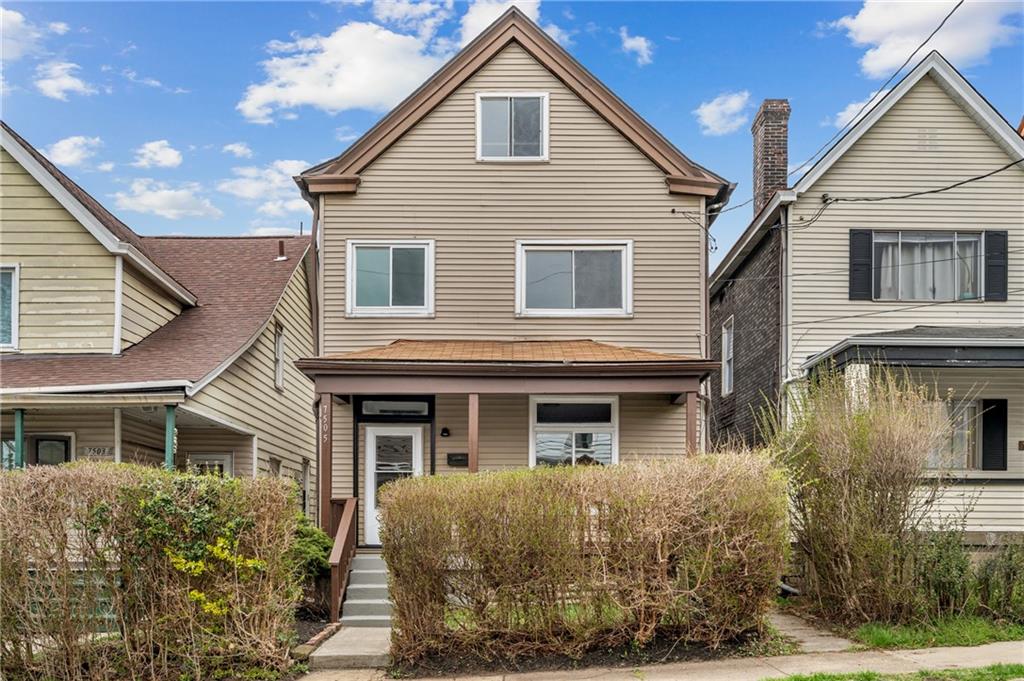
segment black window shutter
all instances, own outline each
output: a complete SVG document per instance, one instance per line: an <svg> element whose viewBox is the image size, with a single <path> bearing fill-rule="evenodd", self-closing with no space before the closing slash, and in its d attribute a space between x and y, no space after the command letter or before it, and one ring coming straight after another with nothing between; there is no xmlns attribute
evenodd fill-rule
<svg viewBox="0 0 1024 681"><path fill-rule="evenodd" d="M1008 286L1007 282L1008 268L1008 231L985 230L984 235L985 275L984 298L989 301L1008 301Z"/></svg>
<svg viewBox="0 0 1024 681"><path fill-rule="evenodd" d="M849 245L849 300L872 300L872 230L850 230Z"/></svg>
<svg viewBox="0 0 1024 681"><path fill-rule="evenodd" d="M1006 399L983 399L982 404L983 412L981 417L982 437L982 469L988 471L1007 471L1007 411L1008 403Z"/></svg>

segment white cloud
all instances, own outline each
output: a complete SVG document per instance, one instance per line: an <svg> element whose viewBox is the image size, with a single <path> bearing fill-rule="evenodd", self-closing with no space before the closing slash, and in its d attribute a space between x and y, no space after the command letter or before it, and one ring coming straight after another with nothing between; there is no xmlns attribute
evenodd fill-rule
<svg viewBox="0 0 1024 681"><path fill-rule="evenodd" d="M167 140L158 140L145 143L135 150L136 157L132 165L140 168L159 167L172 168L180 165L183 161L181 152L173 148Z"/></svg>
<svg viewBox="0 0 1024 681"><path fill-rule="evenodd" d="M342 26L327 36L296 37L292 42L272 41L267 47L274 56L262 63L266 78L263 82L249 86L236 108L251 122L267 124L288 110L307 105L332 113L358 108L381 111L390 108L416 87L441 65L443 58L429 53L427 42L419 37L395 33L376 24L364 22L352 22Z"/></svg>
<svg viewBox="0 0 1024 681"><path fill-rule="evenodd" d="M261 213L273 216L282 216L289 213L309 211L308 204L300 198L296 198L296 187L292 178L310 166L308 162L301 160L277 160L264 167L252 166L238 167L231 169L235 177L223 180L217 184L218 190L239 198L261 202L257 209Z"/></svg>
<svg viewBox="0 0 1024 681"><path fill-rule="evenodd" d="M470 0L467 10L460 20L459 45L464 46L470 42L513 5L534 22L540 23L540 0ZM545 31L561 44L568 45L571 41L571 34L554 24L549 23L541 26Z"/></svg>
<svg viewBox="0 0 1024 681"><path fill-rule="evenodd" d="M702 102L698 108L692 112L696 117L700 125L702 134L708 136L720 136L736 131L748 121L747 111L750 95L749 91L744 90L735 92L726 92L709 101Z"/></svg>
<svg viewBox="0 0 1024 681"><path fill-rule="evenodd" d="M115 165L113 162L102 162L96 166L97 170L104 172L110 172L114 169Z"/></svg>
<svg viewBox="0 0 1024 681"><path fill-rule="evenodd" d="M91 95L97 92L95 87L79 78L75 73L80 68L77 63L52 61L37 66L35 71L36 79L34 83L39 92L45 96L67 102L68 93Z"/></svg>
<svg viewBox="0 0 1024 681"><path fill-rule="evenodd" d="M4 61L15 61L25 56L39 52L41 48L40 42L43 36L43 32L18 11L0 7L0 43L2 47L1 54Z"/></svg>
<svg viewBox="0 0 1024 681"><path fill-rule="evenodd" d="M391 24L404 31L415 31L421 39L428 40L436 33L439 26L451 17L454 4L454 0L374 0L372 7L374 17L379 21Z"/></svg>
<svg viewBox="0 0 1024 681"><path fill-rule="evenodd" d="M843 128L849 123L855 122L864 115L883 97L889 92L889 88L882 91L874 91L864 100L849 103L846 107L837 113L831 123L837 128ZM858 115L863 106L864 110Z"/></svg>
<svg viewBox="0 0 1024 681"><path fill-rule="evenodd" d="M295 228L272 226L260 226L253 227L243 234L249 236L263 237L270 236L294 236L299 234L299 230Z"/></svg>
<svg viewBox="0 0 1024 681"><path fill-rule="evenodd" d="M63 35L69 32L70 28L68 24L64 22L50 22L48 25L48 30L53 33L57 35Z"/></svg>
<svg viewBox="0 0 1024 681"><path fill-rule="evenodd" d="M344 143L351 142L359 138L360 134L355 129L350 126L345 125L335 129L335 139L340 142Z"/></svg>
<svg viewBox="0 0 1024 681"><path fill-rule="evenodd" d="M234 143L227 144L222 147L222 151L225 153L229 153L233 155L237 158L249 158L253 156L253 152L249 146L243 142L236 142Z"/></svg>
<svg viewBox="0 0 1024 681"><path fill-rule="evenodd" d="M638 65L643 66L652 63L653 59L653 53L654 43L647 38L642 36L629 34L627 27L621 26L619 30L619 36L621 40L621 48L626 54L634 53Z"/></svg>
<svg viewBox="0 0 1024 681"><path fill-rule="evenodd" d="M930 2L886 2L879 0L867 0L857 14L845 16L830 23L829 27L844 31L854 45L868 48L860 60L861 70L867 77L882 78L894 71L935 28L954 5L953 1ZM1003 20L1022 13L1020 2L965 2L918 54L919 59L932 50L937 50L958 67L965 68L983 62L993 48L1010 43L1021 32L1020 28Z"/></svg>
<svg viewBox="0 0 1024 681"><path fill-rule="evenodd" d="M88 137L79 135L67 137L56 142L46 150L46 154L52 161L58 165L70 167L79 166L95 154L97 150L103 144L100 137Z"/></svg>
<svg viewBox="0 0 1024 681"><path fill-rule="evenodd" d="M129 192L119 192L114 194L116 206L122 210L151 214L173 220L189 217L198 217L219 218L223 213L211 203L209 199L201 195L202 187L197 183L184 183L176 186L146 178L141 178L132 181Z"/></svg>

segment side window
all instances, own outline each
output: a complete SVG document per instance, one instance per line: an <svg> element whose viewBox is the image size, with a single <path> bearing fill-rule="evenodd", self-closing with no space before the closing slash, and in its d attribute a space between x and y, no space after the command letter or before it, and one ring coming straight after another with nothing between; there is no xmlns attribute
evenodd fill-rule
<svg viewBox="0 0 1024 681"><path fill-rule="evenodd" d="M349 316L428 316L433 313L433 267L434 241L349 241L348 254L346 308Z"/></svg>
<svg viewBox="0 0 1024 681"><path fill-rule="evenodd" d="M275 328L274 343L274 377L275 387L279 390L284 390L284 384L285 346L285 328L280 324L276 324Z"/></svg>
<svg viewBox="0 0 1024 681"><path fill-rule="evenodd" d="M7 349L18 349L18 330L19 270L17 266L0 266L0 348Z"/></svg>
<svg viewBox="0 0 1024 681"><path fill-rule="evenodd" d="M731 394L733 390L734 364L734 318L730 316L722 326L721 333L721 355L722 359L721 376L721 390L723 396Z"/></svg>
<svg viewBox="0 0 1024 681"><path fill-rule="evenodd" d="M477 161L533 161L546 160L548 153L548 93L477 93Z"/></svg>

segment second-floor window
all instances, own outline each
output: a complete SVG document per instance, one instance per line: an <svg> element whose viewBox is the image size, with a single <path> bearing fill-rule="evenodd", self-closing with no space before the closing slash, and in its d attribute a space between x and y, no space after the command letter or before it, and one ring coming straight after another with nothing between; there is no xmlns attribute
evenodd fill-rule
<svg viewBox="0 0 1024 681"><path fill-rule="evenodd" d="M984 240L981 232L878 231L872 234L873 299L878 300L910 301L929 300L974 300L982 298L984 261Z"/></svg>
<svg viewBox="0 0 1024 681"><path fill-rule="evenodd" d="M18 271L16 266L5 266L0 268L0 348L17 348L18 342Z"/></svg>
<svg viewBox="0 0 1024 681"><path fill-rule="evenodd" d="M722 326L721 335L721 353L722 358L721 379L721 391L723 396L733 392L734 361L734 317L729 317Z"/></svg>
<svg viewBox="0 0 1024 681"><path fill-rule="evenodd" d="M628 241L620 242L517 242L517 314L524 316L621 316L632 314L632 243Z"/></svg>
<svg viewBox="0 0 1024 681"><path fill-rule="evenodd" d="M350 241L348 250L347 313L352 316L425 316L433 313L433 241Z"/></svg>
<svg viewBox="0 0 1024 681"><path fill-rule="evenodd" d="M275 386L279 391L284 389L285 344L285 331L282 325L278 324L275 326L274 345L274 376Z"/></svg>
<svg viewBox="0 0 1024 681"><path fill-rule="evenodd" d="M527 93L477 93L477 159L483 161L535 161L547 159L548 117L548 93L531 92Z"/></svg>

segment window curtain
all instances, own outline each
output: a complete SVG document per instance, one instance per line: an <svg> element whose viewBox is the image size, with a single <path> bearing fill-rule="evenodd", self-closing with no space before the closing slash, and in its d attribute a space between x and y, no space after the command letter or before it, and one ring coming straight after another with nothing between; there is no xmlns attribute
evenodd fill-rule
<svg viewBox="0 0 1024 681"><path fill-rule="evenodd" d="M944 300L953 299L955 284L954 239L953 234L924 234L902 233L900 256L900 300Z"/></svg>
<svg viewBox="0 0 1024 681"><path fill-rule="evenodd" d="M956 263L958 277L957 282L957 299L976 299L980 297L980 281L979 273L982 265L981 260L981 252L980 235L974 234L957 234L957 259Z"/></svg>
<svg viewBox="0 0 1024 681"><path fill-rule="evenodd" d="M897 299L899 295L899 238L897 233L874 233L874 272L875 298L885 300Z"/></svg>

